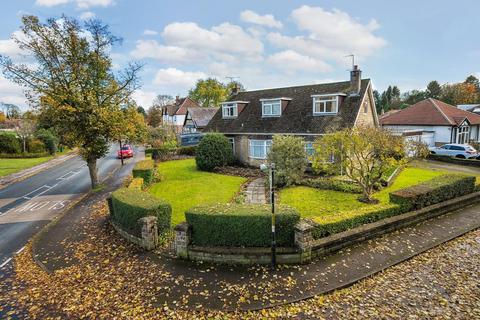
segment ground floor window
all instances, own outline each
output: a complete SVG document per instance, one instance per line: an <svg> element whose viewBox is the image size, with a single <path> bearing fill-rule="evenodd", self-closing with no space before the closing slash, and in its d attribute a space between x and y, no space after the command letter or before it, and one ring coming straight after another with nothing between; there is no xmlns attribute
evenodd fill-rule
<svg viewBox="0 0 480 320"><path fill-rule="evenodd" d="M457 135L457 143L462 144L467 144L469 141L469 126L462 126L458 128Z"/></svg>
<svg viewBox="0 0 480 320"><path fill-rule="evenodd" d="M233 155L235 155L235 142L234 138L228 138L231 145L232 151L233 151Z"/></svg>
<svg viewBox="0 0 480 320"><path fill-rule="evenodd" d="M250 158L259 159L266 159L267 155L270 150L272 142L271 140L249 140L249 148Z"/></svg>

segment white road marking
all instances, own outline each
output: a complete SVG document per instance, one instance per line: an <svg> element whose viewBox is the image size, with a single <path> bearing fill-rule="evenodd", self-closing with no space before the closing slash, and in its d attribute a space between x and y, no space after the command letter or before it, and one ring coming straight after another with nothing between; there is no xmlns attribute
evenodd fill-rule
<svg viewBox="0 0 480 320"><path fill-rule="evenodd" d="M25 246L23 246L23 247L18 250L17 250L15 254L17 254L17 255L21 253L25 248Z"/></svg>
<svg viewBox="0 0 480 320"><path fill-rule="evenodd" d="M0 266L0 268L2 268L9 263L12 259L13 258L8 258L7 260L3 262Z"/></svg>

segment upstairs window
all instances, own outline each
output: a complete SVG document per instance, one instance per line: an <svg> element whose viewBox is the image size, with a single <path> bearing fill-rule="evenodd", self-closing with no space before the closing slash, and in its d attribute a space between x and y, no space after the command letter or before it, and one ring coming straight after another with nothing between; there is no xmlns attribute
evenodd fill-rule
<svg viewBox="0 0 480 320"><path fill-rule="evenodd" d="M281 116L281 100L263 100L262 103L262 116L265 117L276 117Z"/></svg>
<svg viewBox="0 0 480 320"><path fill-rule="evenodd" d="M223 118L234 118L238 116L238 111L237 104L235 103L227 103L222 105L222 112Z"/></svg>
<svg viewBox="0 0 480 320"><path fill-rule="evenodd" d="M313 114L315 115L332 114L336 114L338 110L338 96L314 96L313 99Z"/></svg>

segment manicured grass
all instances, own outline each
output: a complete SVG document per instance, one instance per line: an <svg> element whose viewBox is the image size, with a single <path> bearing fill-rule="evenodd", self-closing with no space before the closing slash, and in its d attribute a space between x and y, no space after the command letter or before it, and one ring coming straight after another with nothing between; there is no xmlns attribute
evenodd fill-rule
<svg viewBox="0 0 480 320"><path fill-rule="evenodd" d="M281 190L280 195L280 203L289 205L297 209L300 213L302 217L314 218L317 222L331 221L333 219L356 212L365 212L379 209L389 205L389 193L393 191L397 190L423 182L445 173L445 171L439 171L412 167L408 167L402 171L391 186L384 189L373 196L381 202L378 204L366 204L358 201L359 194L352 194L329 190L323 190L300 186L292 187Z"/></svg>
<svg viewBox="0 0 480 320"><path fill-rule="evenodd" d="M151 193L163 199L172 205L172 226L186 220L184 214L187 209L201 204L214 203L228 203L238 191L240 187L247 179L240 177L229 176L206 172L198 171L194 159L183 160L169 161L160 163L159 169L162 181L153 185L148 189Z"/></svg>
<svg viewBox="0 0 480 320"><path fill-rule="evenodd" d="M0 177L8 175L39 164L47 161L53 158L51 155L46 157L35 158L15 159L6 159L4 158L0 159Z"/></svg>
<svg viewBox="0 0 480 320"><path fill-rule="evenodd" d="M19 158L15 159L7 158L0 158L0 177L4 176L29 168L47 161L53 159L53 156L46 156L48 157L30 158ZM61 153L57 153L57 156L62 155L71 151L72 150L66 149Z"/></svg>

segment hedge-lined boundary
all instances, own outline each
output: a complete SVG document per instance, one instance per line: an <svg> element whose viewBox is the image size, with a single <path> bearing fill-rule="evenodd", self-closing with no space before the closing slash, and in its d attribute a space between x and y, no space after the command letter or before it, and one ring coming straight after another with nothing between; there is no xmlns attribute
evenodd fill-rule
<svg viewBox="0 0 480 320"><path fill-rule="evenodd" d="M362 189L358 185L353 182L344 181L336 179L328 178L308 178L302 180L301 185L313 188L327 190L331 190L349 193L362 193Z"/></svg>
<svg viewBox="0 0 480 320"><path fill-rule="evenodd" d="M171 217L172 210L170 204L148 193L137 189L121 188L112 193L110 205L110 210L113 220L118 224L126 231L136 236L141 236L141 227L138 222L138 219L149 216L157 216L157 221L158 233L161 234L170 229Z"/></svg>
<svg viewBox="0 0 480 320"><path fill-rule="evenodd" d="M318 239L358 227L362 225L374 222L408 212L409 211L431 205L474 192L475 188L475 177L455 174L446 174L417 185L390 193L391 203L385 204L377 205L378 209L373 211L369 206L342 213L332 217L333 222L319 223L315 225L313 233L314 238ZM344 219L340 219L343 215Z"/></svg>
<svg viewBox="0 0 480 320"><path fill-rule="evenodd" d="M38 158L51 156L51 154L47 152L42 152L44 153L20 153L16 154L0 153L0 158L18 159L25 158Z"/></svg>
<svg viewBox="0 0 480 320"><path fill-rule="evenodd" d="M143 178L133 178L130 182L128 186L129 190L130 189L142 190L144 183L144 182Z"/></svg>
<svg viewBox="0 0 480 320"><path fill-rule="evenodd" d="M469 176L457 174L447 174L432 179L430 180L404 189L398 190L389 194L391 202L398 204L409 210L413 210L421 208L458 197L474 192L476 178L473 176Z"/></svg>
<svg viewBox="0 0 480 320"><path fill-rule="evenodd" d="M154 178L154 161L150 159L146 159L148 160L143 160L136 163L132 171L132 174L134 178L142 178L144 182L145 185L148 185L153 182Z"/></svg>
<svg viewBox="0 0 480 320"><path fill-rule="evenodd" d="M204 205L195 207L190 209L185 212L186 221L192 227L192 244L200 246L252 247L268 247L271 243L271 221L272 217L270 207L265 205L223 204L217 204L215 205ZM299 213L291 207L280 205L276 211L276 238L278 246L292 246L294 242L294 226L300 219Z"/></svg>

